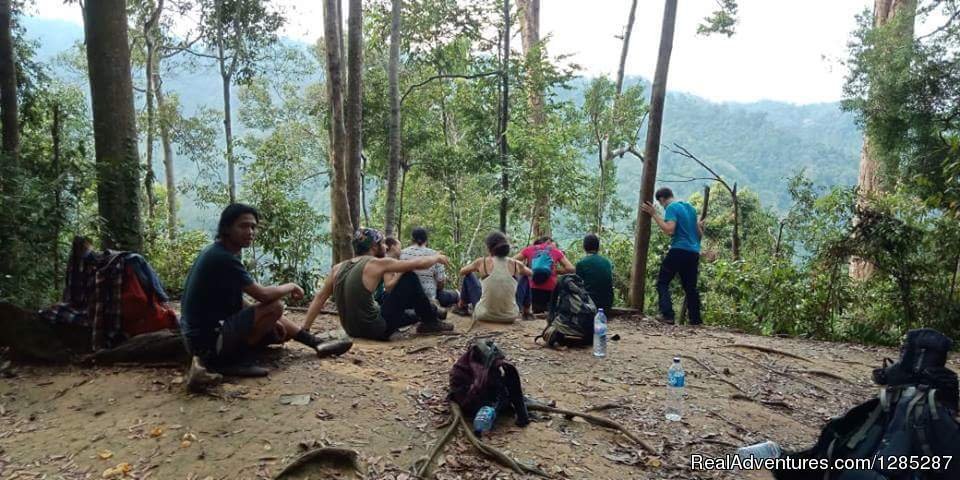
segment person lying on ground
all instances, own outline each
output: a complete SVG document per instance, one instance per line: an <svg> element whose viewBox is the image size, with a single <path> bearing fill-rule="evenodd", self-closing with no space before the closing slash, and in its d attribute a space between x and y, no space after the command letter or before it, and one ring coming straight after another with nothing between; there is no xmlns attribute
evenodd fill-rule
<svg viewBox="0 0 960 480"><path fill-rule="evenodd" d="M479 321L502 323L513 323L520 314L518 303L518 284L516 277L529 277L533 272L522 263L509 257L510 245L505 235L499 232L493 232L486 237L485 242L490 256L480 257L460 270L460 274L464 277L461 294L464 304L469 303L474 305L473 318ZM468 311L461 309L454 312L463 315L468 314ZM479 272L482 282L476 278Z"/></svg>
<svg viewBox="0 0 960 480"><path fill-rule="evenodd" d="M702 220L698 221L696 210L689 203L675 199L671 189L665 187L656 191L655 199L664 209L664 217L660 216L655 207L649 202L645 202L640 208L652 217L662 231L671 237L670 249L661 264L656 286L659 296L659 305L660 315L656 318L664 323L675 324L673 305L669 285L678 273L684 291L690 325L696 326L702 323L700 298L697 286L701 243L704 228Z"/></svg>
<svg viewBox="0 0 960 480"><path fill-rule="evenodd" d="M427 296L432 299L443 309L458 304L459 295L456 290L443 289L447 274L442 264L436 264L432 268L415 271ZM411 232L412 244L402 250L400 260L410 260L418 257L436 255L436 251L428 247L428 231L422 227L417 227Z"/></svg>
<svg viewBox="0 0 960 480"><path fill-rule="evenodd" d="M536 240L532 245L528 246L513 258L524 263L533 271L533 275L528 279L524 278L520 282L530 281L530 294L523 304L524 319L532 319L532 313L542 313L547 311L553 291L556 286L558 274L573 273L575 268L566 257L564 253L548 235ZM549 267L547 272L538 272L538 264L542 261ZM535 262L538 257L542 257Z"/></svg>
<svg viewBox="0 0 960 480"><path fill-rule="evenodd" d="M599 254L600 242L598 235L591 233L585 236L582 243L586 255L576 263L576 274L584 281L587 291L597 308L608 310L612 306L614 297L612 264L606 257Z"/></svg>
<svg viewBox="0 0 960 480"><path fill-rule="evenodd" d="M402 260L386 257L386 248L383 235L375 229L363 228L355 233L352 243L356 256L334 266L310 306L304 325L308 328L320 313L327 300L334 297L342 326L349 336L377 340L387 340L402 327L417 323L417 333L439 333L453 330L453 325L439 320L437 308L426 295L414 271L427 268L438 263L449 266L449 259L441 254L409 260ZM385 276L392 273L400 274L390 292L383 296L383 304L379 306L375 300L378 289L383 288ZM412 309L415 314L409 315L407 309Z"/></svg>
<svg viewBox="0 0 960 480"><path fill-rule="evenodd" d="M215 242L204 249L196 258L187 277L182 298L180 326L187 349L199 361L194 361L191 370L206 369L227 375L246 376L264 376L268 370L253 365L251 355L256 348L266 345L282 343L293 339L323 354L318 348L321 342L306 330L283 318L284 306L282 299L288 296L294 299L302 298L304 293L300 286L290 283L274 286L262 286L253 280L241 261L241 250L253 244L259 221L259 214L255 208L242 204L231 204L223 210L219 222ZM242 298L244 293L256 300L255 304L247 306ZM202 376L204 372L196 371L187 377Z"/></svg>

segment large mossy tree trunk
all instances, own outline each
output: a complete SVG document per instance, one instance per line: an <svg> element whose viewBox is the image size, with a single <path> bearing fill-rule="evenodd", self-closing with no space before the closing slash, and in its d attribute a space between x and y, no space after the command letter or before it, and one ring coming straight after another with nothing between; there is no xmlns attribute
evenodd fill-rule
<svg viewBox="0 0 960 480"><path fill-rule="evenodd" d="M537 131L541 131L546 123L545 103L543 75L541 64L544 54L543 45L540 38L540 0L518 0L518 6L522 14L521 29L521 39L526 63L528 104L530 109L530 124ZM532 231L534 239L551 233L551 220L550 189L544 180L550 173L544 158L532 158L530 167L538 179L535 186L535 202L533 210Z"/></svg>
<svg viewBox="0 0 960 480"><path fill-rule="evenodd" d="M352 228L358 228L361 224L362 206L361 202L362 132L362 91L363 63L362 0L349 0L348 23L347 67L347 93L345 109L345 126L347 134L346 151L346 183L348 203Z"/></svg>
<svg viewBox="0 0 960 480"><path fill-rule="evenodd" d="M89 0L85 7L85 35L94 130L98 207L102 223L101 234L104 248L142 252L142 231L139 190L139 159L131 74L130 54L127 33L126 1L120 0Z"/></svg>
<svg viewBox="0 0 960 480"><path fill-rule="evenodd" d="M16 62L12 36L12 0L0 0L0 123L2 123L2 152L0 152L0 199L3 203L0 209L0 218L4 226L0 229L0 241L6 253L0 256L0 271L7 273L15 272L17 262L16 257L19 250L16 246L17 235L12 227L17 221L13 216L14 209L6 204L17 199L17 173L19 169L19 137Z"/></svg>

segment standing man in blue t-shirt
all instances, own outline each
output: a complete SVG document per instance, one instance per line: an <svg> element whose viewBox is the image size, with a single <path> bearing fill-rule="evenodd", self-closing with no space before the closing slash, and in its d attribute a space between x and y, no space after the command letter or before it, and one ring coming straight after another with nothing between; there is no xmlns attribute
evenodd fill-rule
<svg viewBox="0 0 960 480"><path fill-rule="evenodd" d="M640 208L652 217L663 232L672 237L669 251L663 261L658 275L657 288L659 299L660 321L670 324L675 324L674 313L669 286L675 275L679 274L685 297L691 326L702 324L700 299L697 287L701 239L703 235L703 222L697 220L697 213L693 206L686 202L675 199L672 190L668 188L662 188L655 192L655 199L665 209L663 218L649 201Z"/></svg>

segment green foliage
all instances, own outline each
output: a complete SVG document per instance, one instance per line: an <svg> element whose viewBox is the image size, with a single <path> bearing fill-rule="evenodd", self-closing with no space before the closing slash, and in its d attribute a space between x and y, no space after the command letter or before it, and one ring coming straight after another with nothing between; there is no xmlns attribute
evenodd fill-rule
<svg viewBox="0 0 960 480"><path fill-rule="evenodd" d="M735 28L738 21L736 17L738 9L738 5L737 0L717 0L719 9L711 13L711 15L704 18L703 22L697 28L698 35L709 35L715 33L723 34L729 37L733 36L735 32Z"/></svg>

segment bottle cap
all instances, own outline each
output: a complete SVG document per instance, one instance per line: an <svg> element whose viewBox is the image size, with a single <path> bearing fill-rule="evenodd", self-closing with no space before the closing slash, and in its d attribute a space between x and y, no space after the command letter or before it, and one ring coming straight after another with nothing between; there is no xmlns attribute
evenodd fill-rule
<svg viewBox="0 0 960 480"><path fill-rule="evenodd" d="M680 356L676 356L673 358L673 362L676 363L680 363L681 359L681 357Z"/></svg>
<svg viewBox="0 0 960 480"><path fill-rule="evenodd" d="M598 310L598 312L602 312L605 310L602 308L598 308L597 312Z"/></svg>

